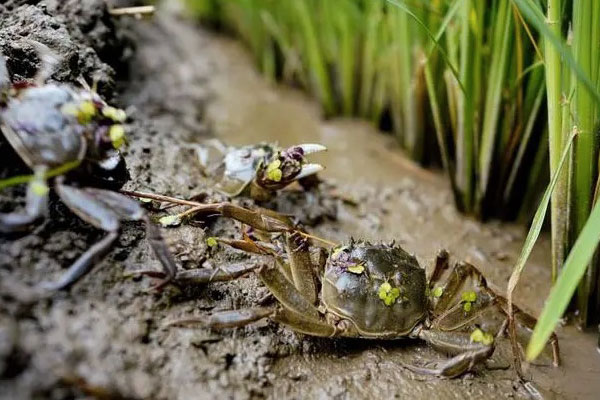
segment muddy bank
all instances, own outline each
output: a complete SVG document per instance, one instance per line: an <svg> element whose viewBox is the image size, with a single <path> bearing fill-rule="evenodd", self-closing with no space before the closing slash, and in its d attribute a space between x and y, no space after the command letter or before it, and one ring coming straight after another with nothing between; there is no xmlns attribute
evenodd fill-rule
<svg viewBox="0 0 600 400"><path fill-rule="evenodd" d="M27 304L17 299L21 285L33 285L45 279L55 278L80 254L103 234L82 223L60 204L53 204L51 218L29 235L16 238L0 238L1 328L0 365L0 397L15 399L40 398L83 398L91 387L116 397L149 398L389 398L528 398L507 367L508 353L504 344L489 367L453 381L418 377L400 367L400 363L440 357L426 346L408 341L394 343L306 338L269 322L233 331L216 333L201 329L165 328L164 322L191 314L256 305L267 293L255 277L180 291L171 288L159 294L146 292L151 280L125 278L126 271L159 267L144 238L142 225L127 223L114 251L87 277L68 292L39 303ZM265 83L255 71L241 45L203 30L177 16L177 2L170 1L152 21L122 21L137 48L130 65L128 80L119 84L118 105L128 106L130 141L126 156L132 179L127 188L188 197L203 191L216 198L199 169L194 151L188 145L216 136L232 144L276 139L283 145L314 141L326 144L331 150L318 160L329 167L323 176L343 194L354 199L359 206L338 203L337 222L326 218L311 231L340 242L351 236L380 240L395 239L415 253L422 264L428 266L438 248L447 247L453 256L471 261L485 272L494 286L504 288L525 234L521 227L494 223L482 225L456 213L445 178L419 169L395 152L392 138L375 134L371 126L352 120L323 121L316 104L299 92ZM592 399L599 391L600 359L595 351L594 338L565 327L559 331L565 366L555 370L546 366L532 366L528 372L546 398ZM235 236L240 229L236 223L219 220L203 229L189 225L164 231L182 268L213 268L236 261L252 263L262 261L224 248L207 256L205 236ZM537 246L517 294L518 303L538 314L549 287L549 245L546 238ZM2 210L18 207L9 195L2 193Z"/></svg>

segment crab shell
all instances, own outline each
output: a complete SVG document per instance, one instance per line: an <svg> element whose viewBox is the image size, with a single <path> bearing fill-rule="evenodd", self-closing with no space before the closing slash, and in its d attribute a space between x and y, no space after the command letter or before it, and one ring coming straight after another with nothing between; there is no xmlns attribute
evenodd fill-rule
<svg viewBox="0 0 600 400"><path fill-rule="evenodd" d="M277 150L273 145L267 144L259 144L255 145L250 145L228 151L225 155L223 162L218 171L219 176L219 180L216 186L218 190L230 196L234 197L240 195L256 177L258 168L263 162L271 157Z"/></svg>
<svg viewBox="0 0 600 400"><path fill-rule="evenodd" d="M77 100L77 93L67 87L49 84L44 86L24 89L19 97L10 98L7 107L0 111L0 118L2 131L8 141L28 166L32 168L37 165L45 165L49 167L56 167L71 161L81 160L86 153L86 143L83 134L84 127L72 120L70 116L64 115L60 110L63 105Z"/></svg>
<svg viewBox="0 0 600 400"><path fill-rule="evenodd" d="M339 317L351 321L362 336L374 338L395 338L408 335L417 324L426 318L427 304L425 270L420 267L415 257L409 254L398 246L381 244L375 245L365 242L355 242L332 253L326 264L322 290L322 300L327 310ZM399 294L389 306L378 295L384 283L399 289ZM353 266L361 266L360 273L352 272L347 268Z"/></svg>
<svg viewBox="0 0 600 400"><path fill-rule="evenodd" d="M48 84L43 86L31 87L19 90L18 95L9 97L6 106L0 109L0 129L8 141L24 162L31 168L42 165L52 169L70 162L81 161L89 155L92 162L87 164L87 175L102 186L118 187L128 180L128 175L123 158L118 150L110 148L100 150L99 144L95 144L97 131L102 128L96 123L84 124L79 123L76 116L63 111L64 105L75 105L90 101L98 109L106 105L98 95L88 90L77 90L65 85ZM91 149L87 143L94 143Z"/></svg>

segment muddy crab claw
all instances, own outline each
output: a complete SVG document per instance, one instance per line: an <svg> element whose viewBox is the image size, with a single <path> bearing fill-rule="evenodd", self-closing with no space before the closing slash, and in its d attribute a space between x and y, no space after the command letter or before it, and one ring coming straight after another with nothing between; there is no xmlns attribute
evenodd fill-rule
<svg viewBox="0 0 600 400"><path fill-rule="evenodd" d="M325 169L322 165L315 163L304 163L306 161L304 157L307 155L320 152L328 150L325 146L318 144L301 144L296 146L293 146L284 151L284 155L289 155L295 152L302 152L300 160L303 164L302 164L300 172L295 176L294 176L293 180L299 180L309 176L313 175L322 171Z"/></svg>
<svg viewBox="0 0 600 400"><path fill-rule="evenodd" d="M325 151L328 149L326 147L320 144L299 144L301 145L294 146L289 148L288 150L292 150L295 148L299 148L303 151L304 155L306 155L319 152Z"/></svg>
<svg viewBox="0 0 600 400"><path fill-rule="evenodd" d="M295 181L316 173L324 169L321 165L307 162L306 155L326 150L326 147L319 144L301 144L279 151L275 152L264 162L258 166L256 180L257 185L268 190L277 190L282 188Z"/></svg>
<svg viewBox="0 0 600 400"><path fill-rule="evenodd" d="M208 157L200 157L201 162L206 169L213 169L218 178L215 187L220 191L230 196L236 196L242 193L246 188L250 187L249 193L252 198L264 200L270 198L273 192L283 188L294 181L316 174L324 169L321 165L307 162L306 155L326 150L325 146L318 144L302 144L283 149L271 144L263 143L236 148L225 148L221 146L217 147L212 143L208 143L209 147L217 150L224 155L222 160L216 168L206 168Z"/></svg>
<svg viewBox="0 0 600 400"><path fill-rule="evenodd" d="M303 166L300 172L295 178L297 180L313 175L320 172L324 170L324 167L319 164L311 163Z"/></svg>

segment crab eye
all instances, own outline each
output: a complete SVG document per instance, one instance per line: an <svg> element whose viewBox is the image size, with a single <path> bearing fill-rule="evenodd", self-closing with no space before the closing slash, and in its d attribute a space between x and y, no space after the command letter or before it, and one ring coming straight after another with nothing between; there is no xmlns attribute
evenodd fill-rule
<svg viewBox="0 0 600 400"><path fill-rule="evenodd" d="M105 156L99 161L90 163L90 175L97 185L104 187L109 188L120 188L129 178L129 174L126 167L124 159L120 153L116 150L113 149L106 152Z"/></svg>

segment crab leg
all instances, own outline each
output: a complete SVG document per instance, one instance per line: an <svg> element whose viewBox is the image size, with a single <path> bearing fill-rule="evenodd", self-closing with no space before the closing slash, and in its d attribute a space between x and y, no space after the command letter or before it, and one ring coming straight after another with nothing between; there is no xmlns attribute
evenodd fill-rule
<svg viewBox="0 0 600 400"><path fill-rule="evenodd" d="M149 193L144 193L122 190L121 193L131 196L141 198L146 198L178 204L194 206L199 214L216 214L235 219L256 229L267 232L284 232L292 230L295 228L294 224L288 216L280 214L271 210L260 208L256 210L251 210L228 202L212 203L202 203Z"/></svg>
<svg viewBox="0 0 600 400"><path fill-rule="evenodd" d="M283 232L288 231L294 228L294 224L289 217L280 214L266 209L259 209L255 211L240 207L230 203L219 203L215 205L215 210L223 216L233 218L254 228L260 230L267 232Z"/></svg>
<svg viewBox="0 0 600 400"><path fill-rule="evenodd" d="M306 296L306 295L298 290L293 283L289 281L279 269L272 267L259 270L258 274L261 280L278 301L282 303L285 307L298 314L314 319L319 320L319 311Z"/></svg>
<svg viewBox="0 0 600 400"><path fill-rule="evenodd" d="M443 274L449 267L449 254L447 250L442 249L437 252L435 261L434 268L431 275L428 280L429 284L429 288L432 289L434 284L439 281Z"/></svg>
<svg viewBox="0 0 600 400"><path fill-rule="evenodd" d="M91 270L109 251L118 235L121 220L146 221L147 237L157 257L162 263L167 282L176 274L176 264L157 227L149 221L144 211L137 202L125 196L115 192L101 189L91 188L80 189L63 184L59 178L56 188L58 195L69 208L83 220L98 228L108 232L107 236L90 248L71 265L66 273L56 282L43 284L44 288L50 290L59 290L66 289Z"/></svg>
<svg viewBox="0 0 600 400"><path fill-rule="evenodd" d="M457 355L439 364L438 368L428 368L405 364L405 367L417 373L452 378L458 376L471 369L476 364L488 359L493 354L494 348L493 343L487 344L477 342L473 342L471 335L463 333L453 332L446 332L421 328L416 334L417 337L425 341L437 350Z"/></svg>
<svg viewBox="0 0 600 400"><path fill-rule="evenodd" d="M318 321L311 318L306 318L285 309L279 309L272 307L256 307L247 309L235 310L221 311L202 316L180 319L167 323L167 326L171 326L191 324L198 324L203 327L218 330L232 328L242 327L262 319L270 319L274 321L288 326L295 331L315 336L326 337L332 337L339 333L335 327L324 322Z"/></svg>
<svg viewBox="0 0 600 400"><path fill-rule="evenodd" d="M109 251L118 235L119 227L119 219L117 215L94 197L80 189L65 185L59 180L57 183L56 190L62 201L77 215L85 221L98 228L108 232L108 235L90 248L73 263L64 275L54 282L45 282L40 285L45 289L53 291L66 289L91 270L93 266L101 260Z"/></svg>
<svg viewBox="0 0 600 400"><path fill-rule="evenodd" d="M47 168L42 166L34 168L35 173L34 178L29 184L27 192L25 213L12 213L6 214L0 213L0 232L9 233L21 231L25 230L44 215L47 209L48 193L49 189L45 181L44 175Z"/></svg>
<svg viewBox="0 0 600 400"><path fill-rule="evenodd" d="M308 247L308 241L298 233L285 234L286 245L292 277L295 287L303 294L305 298L313 304L317 303L318 289L314 270Z"/></svg>
<svg viewBox="0 0 600 400"><path fill-rule="evenodd" d="M469 263L458 263L450 272L449 277L441 295L438 300L434 312L435 318L432 323L435 328L445 331L452 331L460 329L473 321L491 307L496 307L508 318L507 300L502 296L497 294L487 286L487 282L479 270ZM469 306L468 312L463 307L464 305L460 298L460 292L469 278L473 280L475 292L475 299ZM530 330L535 327L536 319L514 305L515 316L520 325ZM560 361L558 338L554 332L549 341L552 348L553 364L558 367ZM435 281L440 279L447 268L447 261L441 261L436 268L430 282L430 289ZM502 329L498 334L503 334Z"/></svg>
<svg viewBox="0 0 600 400"><path fill-rule="evenodd" d="M75 261L63 275L56 282L44 282L40 285L43 289L51 291L63 290L68 288L91 270L93 266L99 262L108 253L118 236L118 232L109 232L105 237L91 247Z"/></svg>
<svg viewBox="0 0 600 400"><path fill-rule="evenodd" d="M200 268L181 271L178 272L172 280L178 283L205 284L206 283L228 281L236 279L253 271L259 267L259 265L240 263L237 263L216 269ZM147 275L156 278L166 279L167 275L164 271L146 270L138 270L130 273L127 275Z"/></svg>
<svg viewBox="0 0 600 400"><path fill-rule="evenodd" d="M62 60L58 54L47 46L37 41L29 39L25 39L24 41L33 47L38 56L41 61L41 67L33 78L37 85L43 85L55 71Z"/></svg>
<svg viewBox="0 0 600 400"><path fill-rule="evenodd" d="M293 281L290 265L277 253L277 249L270 243L261 242L249 240L243 240L223 238L217 238L218 242L225 244L234 248L240 250L261 255L269 255L275 258L276 265L288 280Z"/></svg>

